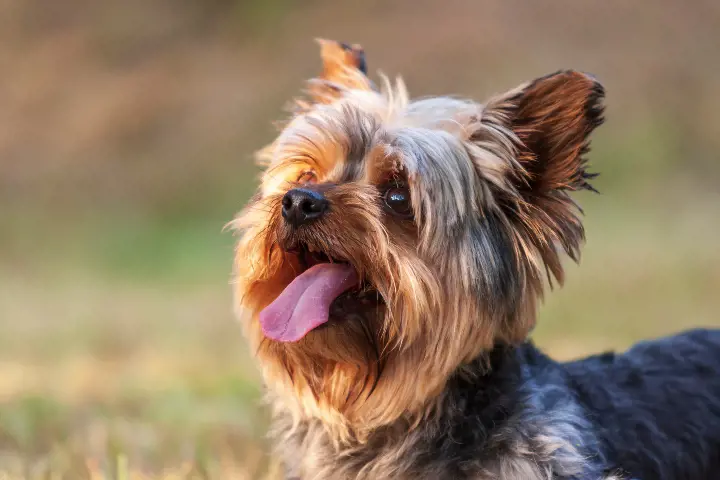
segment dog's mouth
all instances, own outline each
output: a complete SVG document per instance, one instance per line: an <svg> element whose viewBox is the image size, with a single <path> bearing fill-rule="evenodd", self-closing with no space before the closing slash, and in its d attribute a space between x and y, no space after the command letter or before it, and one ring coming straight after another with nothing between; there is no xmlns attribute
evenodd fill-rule
<svg viewBox="0 0 720 480"><path fill-rule="evenodd" d="M358 292L360 285L360 280L356 269L344 259L332 256L303 244L292 250L292 254L296 255L302 270L296 277L278 296L273 302L260 312L259 319L264 334L269 338L283 342L297 342L311 331L327 323L330 319L332 310L337 310L337 301L341 296L346 299L353 289Z"/></svg>
<svg viewBox="0 0 720 480"><path fill-rule="evenodd" d="M290 251L290 253L294 253L297 258L301 268L300 274L315 266L322 263L341 264L345 265L350 264L344 258L334 255L332 256L305 243L301 243L297 247Z"/></svg>

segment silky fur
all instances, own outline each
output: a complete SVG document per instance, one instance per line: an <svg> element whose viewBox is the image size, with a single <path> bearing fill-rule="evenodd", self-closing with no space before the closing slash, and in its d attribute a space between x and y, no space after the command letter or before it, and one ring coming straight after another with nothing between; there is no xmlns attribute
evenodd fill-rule
<svg viewBox="0 0 720 480"><path fill-rule="evenodd" d="M558 381L536 384L534 375L551 364L540 352L529 345L518 349L499 345L486 357L463 367L450 381L444 392L438 397L436 414L428 417L421 425L415 427L405 422L396 422L373 432L364 443L335 448L321 421L311 420L296 426L281 408L277 411L274 436L279 439L278 452L285 459L289 478L376 479L462 479L489 480L493 479L526 480L564 478L601 479L622 478L610 473L600 451L599 441L593 433L594 426L585 417L585 413L567 392L567 386ZM499 412L505 417L501 424L494 423Z"/></svg>
<svg viewBox="0 0 720 480"><path fill-rule="evenodd" d="M275 438L290 475L305 479L449 478L494 479L600 478L620 470L604 457L605 439L595 435L585 407L573 399L572 386L561 372L539 385L547 370L529 368L519 358L545 358L525 341L535 322L537 304L548 282L563 282L561 251L577 261L584 233L578 209L568 192L591 189L585 160L590 132L602 122L603 89L592 76L566 70L536 80L482 103L446 97L411 100L401 79L393 84L383 76L379 91L368 78L362 48L321 40L322 74L309 82L306 95L292 104L292 113L277 139L257 155L265 170L258 193L231 225L241 234L234 261L236 308L261 367L275 415ZM351 263L361 277L361 291L332 304L330 324L292 344L265 339L256 317L303 269L295 250L300 243ZM293 229L282 220L280 203L286 191L299 185L321 192L332 206L320 221ZM413 218L396 219L383 208L382 188L394 184L408 185L412 200ZM483 435L468 439L462 455L442 448L463 420L477 420L472 427ZM494 426L484 424L489 405L500 405L504 415L491 418ZM486 395L490 391L511 402L514 408ZM554 401L534 403L547 394Z"/></svg>

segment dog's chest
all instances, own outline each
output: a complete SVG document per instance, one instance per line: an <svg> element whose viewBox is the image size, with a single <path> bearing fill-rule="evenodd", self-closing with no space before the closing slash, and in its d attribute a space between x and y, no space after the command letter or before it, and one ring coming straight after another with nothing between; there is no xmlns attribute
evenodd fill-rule
<svg viewBox="0 0 720 480"><path fill-rule="evenodd" d="M371 433L364 442L347 443L333 442L325 426L318 420L306 420L294 425L289 415L280 414L275 420L276 451L286 462L290 476L304 480L375 480L379 479L416 480L530 480L602 478L606 467L602 451L584 410L562 384L555 382L537 383L532 376L524 377L521 369L512 364L503 368L503 364L496 364L492 375L459 376L447 386L432 413L423 417L422 421L399 420Z"/></svg>
<svg viewBox="0 0 720 480"><path fill-rule="evenodd" d="M550 478L575 478L588 472L587 458L557 436L553 436L522 439L506 432L499 432L491 437L484 445L467 445L462 456L455 455L438 444L435 449L430 447L422 431L412 431L403 436L389 437L382 441L374 439L366 444L337 448L330 443L328 437L318 428L310 427L297 430L284 436L276 450L284 460L288 479L299 480L369 480L386 479L409 480L441 480L445 479L470 480L546 480Z"/></svg>

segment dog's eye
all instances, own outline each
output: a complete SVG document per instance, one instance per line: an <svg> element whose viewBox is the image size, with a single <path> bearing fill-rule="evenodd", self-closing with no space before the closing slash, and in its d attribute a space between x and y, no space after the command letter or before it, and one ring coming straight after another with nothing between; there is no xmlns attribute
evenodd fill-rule
<svg viewBox="0 0 720 480"><path fill-rule="evenodd" d="M314 172L310 171L304 171L300 176L297 181L299 183L314 183L316 180L316 175Z"/></svg>
<svg viewBox="0 0 720 480"><path fill-rule="evenodd" d="M392 214L404 218L409 218L412 214L412 206L410 200L410 192L406 186L391 186L385 191L384 198L385 203Z"/></svg>

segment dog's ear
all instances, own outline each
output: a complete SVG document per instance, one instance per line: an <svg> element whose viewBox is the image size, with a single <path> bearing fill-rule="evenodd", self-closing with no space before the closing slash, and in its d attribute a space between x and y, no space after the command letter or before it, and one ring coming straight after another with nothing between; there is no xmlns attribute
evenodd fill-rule
<svg viewBox="0 0 720 480"><path fill-rule="evenodd" d="M594 77L575 71L562 71L532 81L492 100L486 104L483 120L511 130L518 141L516 159L520 167L511 171L512 181L520 197L513 213L525 229L533 233L535 247L541 252L545 264L558 280L562 282L562 270L553 245L559 243L574 261L578 258L580 245L584 237L584 230L576 211L576 205L567 193L577 190L595 190L588 181L596 175L587 172L585 155L589 149L589 134L602 123L604 89Z"/></svg>
<svg viewBox="0 0 720 480"><path fill-rule="evenodd" d="M517 159L526 172L524 180L518 187L529 202L563 190L593 189L587 181L595 176L587 173L584 155L588 150L590 133L602 123L604 89L598 81L592 77L576 71L563 71L540 78L521 86L490 102L486 110L502 113L502 122L511 129L520 141Z"/></svg>
<svg viewBox="0 0 720 480"><path fill-rule="evenodd" d="M322 61L322 70L319 76L309 81L307 90L312 103L330 103L340 97L343 90L353 89L360 90L369 90L373 88L372 83L367 76L367 68L364 51L360 45L350 45L330 40L316 39L320 46L320 53ZM305 109L312 105L305 101L301 106Z"/></svg>
<svg viewBox="0 0 720 480"><path fill-rule="evenodd" d="M347 74L348 69L352 71L361 73L363 76L367 75L367 67L363 48L357 44L350 45L330 40L321 39L317 39L320 49L321 58L323 63L323 70L319 78L340 84L344 84L348 81Z"/></svg>

